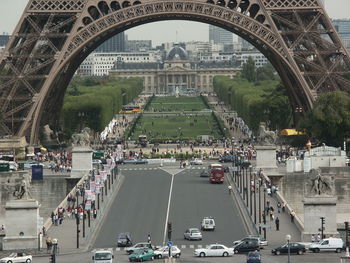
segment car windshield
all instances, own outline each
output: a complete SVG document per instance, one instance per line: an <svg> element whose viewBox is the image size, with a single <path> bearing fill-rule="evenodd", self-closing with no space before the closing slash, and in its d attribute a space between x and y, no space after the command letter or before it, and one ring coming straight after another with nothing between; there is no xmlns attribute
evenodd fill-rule
<svg viewBox="0 0 350 263"><path fill-rule="evenodd" d="M200 231L196 229L195 229L190 232L194 233L200 233Z"/></svg>
<svg viewBox="0 0 350 263"><path fill-rule="evenodd" d="M17 253L12 253L7 257L11 257L12 258L17 256Z"/></svg>
<svg viewBox="0 0 350 263"><path fill-rule="evenodd" d="M110 260L111 258L111 253L109 252L99 252L95 254L95 260Z"/></svg>
<svg viewBox="0 0 350 263"><path fill-rule="evenodd" d="M119 233L118 239L126 239L127 237L128 236L124 233L120 234Z"/></svg>

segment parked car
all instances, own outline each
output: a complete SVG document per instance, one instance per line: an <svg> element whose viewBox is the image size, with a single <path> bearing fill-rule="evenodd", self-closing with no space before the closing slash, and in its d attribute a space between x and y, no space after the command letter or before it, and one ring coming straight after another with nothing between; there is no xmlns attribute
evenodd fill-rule
<svg viewBox="0 0 350 263"><path fill-rule="evenodd" d="M25 253L11 253L9 256L4 258L0 259L0 263L10 263L8 262L16 263L20 262L31 263L32 261L32 256Z"/></svg>
<svg viewBox="0 0 350 263"><path fill-rule="evenodd" d="M205 248L200 248L195 250L194 253L195 256L203 257L210 256L220 256L224 257L231 256L235 253L234 252L233 248L229 248L223 245L219 244L213 244L209 245Z"/></svg>
<svg viewBox="0 0 350 263"><path fill-rule="evenodd" d="M167 246L163 246L165 247L161 247L155 250L154 249L155 258L162 259L160 258L165 258L169 256L169 247ZM179 258L181 255L181 250L176 246L171 246L171 253L172 257Z"/></svg>
<svg viewBox="0 0 350 263"><path fill-rule="evenodd" d="M147 160L141 159L132 158L130 159L125 159L123 160L123 164L147 164L148 162Z"/></svg>
<svg viewBox="0 0 350 263"><path fill-rule="evenodd" d="M236 160L235 156L227 155L228 156L223 156L219 158L219 162L223 163L230 162L234 162Z"/></svg>
<svg viewBox="0 0 350 263"><path fill-rule="evenodd" d="M250 251L249 253L248 251L247 258L247 263L261 263L261 253L257 251Z"/></svg>
<svg viewBox="0 0 350 263"><path fill-rule="evenodd" d="M202 240L202 234L198 228L190 228L186 230L184 234L184 238L188 240Z"/></svg>
<svg viewBox="0 0 350 263"><path fill-rule="evenodd" d="M190 160L190 165L203 165L203 161L200 159L196 158L192 160Z"/></svg>
<svg viewBox="0 0 350 263"><path fill-rule="evenodd" d="M306 250L305 245L299 243L291 242L293 243L289 243L290 251L290 253L296 254L300 255L306 252ZM283 254L287 254L288 252L288 243L271 250L272 254L277 255Z"/></svg>
<svg viewBox="0 0 350 263"><path fill-rule="evenodd" d="M214 232L215 228L215 220L211 217L204 217L201 223L201 229L204 230L213 230Z"/></svg>
<svg viewBox="0 0 350 263"><path fill-rule="evenodd" d="M252 251L259 251L260 249L260 245L258 241L254 240L249 240L247 241L243 241L233 247L234 251L235 254L242 253L246 253Z"/></svg>
<svg viewBox="0 0 350 263"><path fill-rule="evenodd" d="M143 248L152 248L151 244L147 242L141 242L134 245L135 246L129 247L127 248L126 251L128 254L132 254L135 250Z"/></svg>
<svg viewBox="0 0 350 263"><path fill-rule="evenodd" d="M259 244L261 249L262 248L265 246L268 246L268 241L265 239L261 237L257 237L249 236L250 237L246 237L240 240L237 240L233 242L233 246L234 246L240 243L240 242L249 241L257 241Z"/></svg>
<svg viewBox="0 0 350 263"><path fill-rule="evenodd" d="M129 256L129 261L131 262L136 261L140 261L140 262L149 260L153 260L155 256L154 251L150 248L139 248L141 249L137 249L134 251Z"/></svg>
<svg viewBox="0 0 350 263"><path fill-rule="evenodd" d="M340 238L326 238L317 243L314 243L310 245L309 250L316 253L323 251L333 251L339 253L342 251L344 243L342 239Z"/></svg>
<svg viewBox="0 0 350 263"><path fill-rule="evenodd" d="M128 247L132 246L132 242L130 233L126 232L127 233L120 233L117 238L117 246L120 247Z"/></svg>

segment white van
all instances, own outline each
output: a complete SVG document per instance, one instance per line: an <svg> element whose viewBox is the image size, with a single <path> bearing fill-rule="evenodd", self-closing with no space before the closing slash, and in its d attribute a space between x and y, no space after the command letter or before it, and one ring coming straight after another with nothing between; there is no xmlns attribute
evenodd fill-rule
<svg viewBox="0 0 350 263"><path fill-rule="evenodd" d="M211 217L204 217L203 221L202 219L201 228L203 230L215 230L215 222L213 218Z"/></svg>
<svg viewBox="0 0 350 263"><path fill-rule="evenodd" d="M320 242L313 244L310 245L309 250L313 252L317 253L321 251L334 251L338 253L339 253L342 251L343 247L343 240L340 238L325 238L327 239L322 239Z"/></svg>
<svg viewBox="0 0 350 263"><path fill-rule="evenodd" d="M114 259L113 250L111 249L102 249L94 251L93 250L93 255L92 257L93 263L113 263L113 257Z"/></svg>

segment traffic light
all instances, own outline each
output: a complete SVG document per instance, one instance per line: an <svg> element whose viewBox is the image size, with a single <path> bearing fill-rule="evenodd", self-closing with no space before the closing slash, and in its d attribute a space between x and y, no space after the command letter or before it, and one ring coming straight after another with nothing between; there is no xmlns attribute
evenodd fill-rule
<svg viewBox="0 0 350 263"><path fill-rule="evenodd" d="M170 241L171 240L172 228L172 223L169 221L167 225L168 235L168 240Z"/></svg>

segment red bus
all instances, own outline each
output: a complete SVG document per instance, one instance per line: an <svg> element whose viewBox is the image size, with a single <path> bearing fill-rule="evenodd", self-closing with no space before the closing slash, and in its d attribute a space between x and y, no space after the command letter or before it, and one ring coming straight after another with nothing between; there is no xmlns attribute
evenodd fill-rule
<svg viewBox="0 0 350 263"><path fill-rule="evenodd" d="M223 165L219 164L212 164L208 166L209 172L209 182L212 183L223 183L224 181L224 169Z"/></svg>

